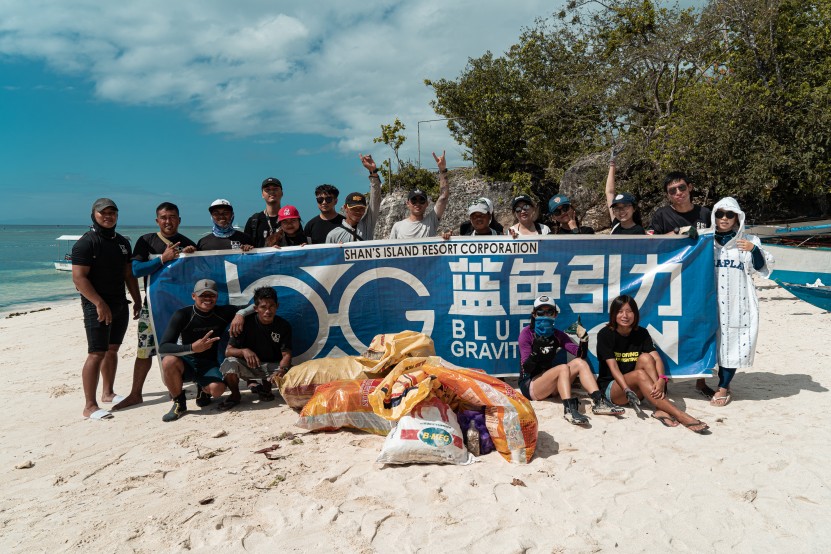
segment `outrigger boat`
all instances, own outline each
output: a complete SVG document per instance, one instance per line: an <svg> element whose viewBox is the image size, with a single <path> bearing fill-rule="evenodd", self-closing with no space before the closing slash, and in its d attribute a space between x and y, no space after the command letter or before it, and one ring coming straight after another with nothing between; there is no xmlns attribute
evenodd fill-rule
<svg viewBox="0 0 831 554"><path fill-rule="evenodd" d="M770 225L748 227L748 232L758 236L775 259L774 269L770 276L777 284L802 300L827 311L831 311L831 220L792 224Z"/></svg>
<svg viewBox="0 0 831 554"><path fill-rule="evenodd" d="M55 240L59 241L59 246L63 246L59 250L59 254L62 253L62 258L54 259L54 266L57 271L72 271L71 252L71 244L80 239L82 235L61 235Z"/></svg>

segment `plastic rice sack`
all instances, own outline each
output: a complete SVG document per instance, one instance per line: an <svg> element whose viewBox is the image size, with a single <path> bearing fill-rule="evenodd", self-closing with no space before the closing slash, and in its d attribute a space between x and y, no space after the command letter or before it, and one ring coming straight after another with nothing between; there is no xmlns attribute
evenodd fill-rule
<svg viewBox="0 0 831 554"><path fill-rule="evenodd" d="M434 342L428 335L412 331L404 331L397 333L376 335L365 352L356 360L365 366L367 372L376 373L382 373L393 367L406 358L434 356L435 352Z"/></svg>
<svg viewBox="0 0 831 554"><path fill-rule="evenodd" d="M388 434L392 427L392 422L374 413L368 401L368 396L380 383L382 379L368 379L366 380L340 380L318 386L313 396L304 407L295 426L314 431L331 431L346 427L384 436Z"/></svg>
<svg viewBox="0 0 831 554"><path fill-rule="evenodd" d="M377 462L388 464L429 463L456 464L469 464L476 460L465 448L462 433L455 414L446 403L432 395L414 407L409 415L402 416L394 428L388 435Z"/></svg>
<svg viewBox="0 0 831 554"><path fill-rule="evenodd" d="M301 410L311 398L318 386L338 380L349 379L365 379L372 376L365 373L366 368L353 357L342 357L338 358L327 358L311 360L302 363L295 366L281 379L275 377L273 381L288 405L295 410Z"/></svg>

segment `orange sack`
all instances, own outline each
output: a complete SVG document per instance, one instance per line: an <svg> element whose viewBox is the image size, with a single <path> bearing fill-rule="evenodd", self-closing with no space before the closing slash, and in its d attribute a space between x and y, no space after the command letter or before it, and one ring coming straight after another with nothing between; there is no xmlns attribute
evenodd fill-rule
<svg viewBox="0 0 831 554"><path fill-rule="evenodd" d="M388 434L392 427L392 422L374 413L368 401L368 395L375 389L382 379L367 379L365 380L339 380L318 386L314 394L304 407L295 425L311 431L331 431L346 427L384 436Z"/></svg>

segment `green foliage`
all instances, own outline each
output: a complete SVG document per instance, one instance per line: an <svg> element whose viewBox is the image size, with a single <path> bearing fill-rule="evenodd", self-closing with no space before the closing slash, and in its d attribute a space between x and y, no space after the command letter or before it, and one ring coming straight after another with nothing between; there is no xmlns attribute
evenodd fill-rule
<svg viewBox="0 0 831 554"><path fill-rule="evenodd" d="M400 172L402 166L402 162L399 156L399 150L406 140L406 136L400 133L407 128L397 117L392 124L388 125L381 124L381 135L373 139L373 143L382 143L390 147L393 152Z"/></svg>
<svg viewBox="0 0 831 554"><path fill-rule="evenodd" d="M384 180L383 186L385 191L389 192L393 190L402 190L409 191L418 188L428 193L432 198L436 198L439 193L439 186L438 181L434 173L427 169L419 168L410 161L402 161L399 172L393 173L391 181L388 180L388 174L385 169L381 174ZM387 162L384 163L388 166Z"/></svg>

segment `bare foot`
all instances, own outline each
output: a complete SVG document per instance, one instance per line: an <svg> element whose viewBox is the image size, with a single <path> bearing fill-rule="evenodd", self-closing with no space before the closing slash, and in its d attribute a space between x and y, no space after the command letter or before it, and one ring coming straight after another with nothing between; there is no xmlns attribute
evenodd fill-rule
<svg viewBox="0 0 831 554"><path fill-rule="evenodd" d="M123 400L111 408L113 411L119 410L135 405L143 403L143 399L141 395L136 395L130 394Z"/></svg>
<svg viewBox="0 0 831 554"><path fill-rule="evenodd" d="M110 403L114 401L112 400L118 396L115 392L106 394L102 392L101 398L101 402L104 403Z"/></svg>

